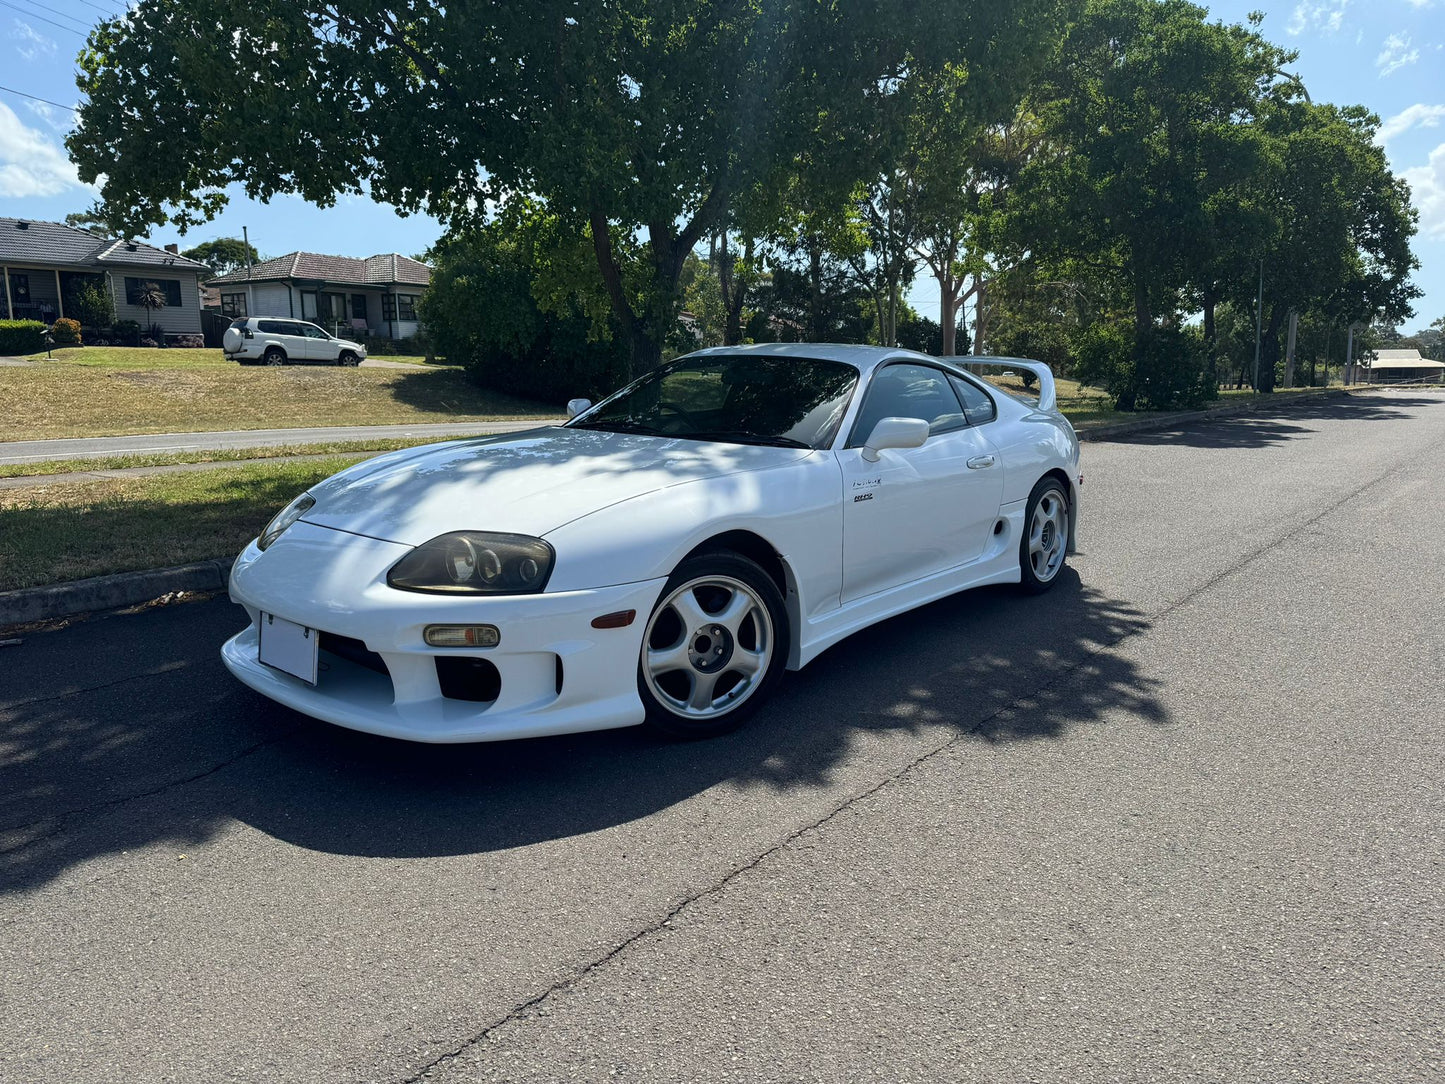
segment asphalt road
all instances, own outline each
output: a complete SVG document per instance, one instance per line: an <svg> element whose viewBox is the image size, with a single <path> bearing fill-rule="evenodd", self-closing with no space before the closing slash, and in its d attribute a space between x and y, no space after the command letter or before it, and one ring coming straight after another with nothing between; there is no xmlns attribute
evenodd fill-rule
<svg viewBox="0 0 1445 1084"><path fill-rule="evenodd" d="M14 465L50 460L130 455L145 453L232 449L358 441L382 438L434 437L439 439L520 431L562 420L527 419L514 421L329 427L157 434L112 437L74 438L0 442L0 465Z"/></svg>
<svg viewBox="0 0 1445 1084"><path fill-rule="evenodd" d="M698 1081L1401 1082L1445 1079L1445 956L1442 952L1445 601L1445 398L1406 393L1340 401L1087 446L1083 552L1052 594L1030 600L997 588L957 597L859 634L783 684L778 700L741 733L708 744L666 745L637 730L469 748L408 746L311 723L230 682L215 648L241 621L223 600L94 620L0 649L0 1073L4 1081Z"/></svg>

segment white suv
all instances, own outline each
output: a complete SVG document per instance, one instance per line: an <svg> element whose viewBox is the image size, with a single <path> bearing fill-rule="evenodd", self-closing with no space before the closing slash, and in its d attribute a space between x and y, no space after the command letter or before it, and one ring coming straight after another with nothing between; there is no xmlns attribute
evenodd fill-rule
<svg viewBox="0 0 1445 1084"><path fill-rule="evenodd" d="M223 350L226 358L244 364L284 365L290 363L331 364L357 366L366 355L366 347L355 342L334 337L315 324L292 319L257 317L243 317L233 321L223 334Z"/></svg>

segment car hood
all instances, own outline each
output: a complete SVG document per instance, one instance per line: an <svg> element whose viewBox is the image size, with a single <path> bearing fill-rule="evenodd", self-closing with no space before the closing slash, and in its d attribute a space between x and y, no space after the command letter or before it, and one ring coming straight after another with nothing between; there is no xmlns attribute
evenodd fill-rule
<svg viewBox="0 0 1445 1084"><path fill-rule="evenodd" d="M360 463L310 488L316 503L302 518L309 523L412 546L457 530L495 531L540 536L582 516L647 493L698 480L785 465L812 454L810 450L720 443L553 427L505 436L447 443L389 453Z"/></svg>

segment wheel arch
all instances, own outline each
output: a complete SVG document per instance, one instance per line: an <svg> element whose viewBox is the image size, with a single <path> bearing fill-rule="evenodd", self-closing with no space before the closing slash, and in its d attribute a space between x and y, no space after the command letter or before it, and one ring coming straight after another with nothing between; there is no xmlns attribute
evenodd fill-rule
<svg viewBox="0 0 1445 1084"><path fill-rule="evenodd" d="M734 529L713 535L694 546L674 566L692 558L709 553L730 552L746 557L760 566L774 583L784 600L789 625L787 669L796 669L801 615L800 596L795 575L787 559L764 537L750 530Z"/></svg>

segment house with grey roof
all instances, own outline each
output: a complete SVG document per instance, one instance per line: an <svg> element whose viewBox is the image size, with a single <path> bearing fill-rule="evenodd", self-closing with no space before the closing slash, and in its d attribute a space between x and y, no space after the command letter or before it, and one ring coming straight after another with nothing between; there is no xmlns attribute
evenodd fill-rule
<svg viewBox="0 0 1445 1084"><path fill-rule="evenodd" d="M0 274L5 284L0 306L0 319L38 319L48 323L65 316L65 300L79 284L87 281L102 285L112 297L116 321L129 320L157 325L166 336L201 332L199 281L210 272L208 266L179 255L175 245L159 248L137 240L107 238L59 223L0 217ZM149 312L133 302L139 289L150 282L158 285L168 298L166 306Z"/></svg>
<svg viewBox="0 0 1445 1084"><path fill-rule="evenodd" d="M1422 357L1417 348L1404 349L1380 349L1373 351L1373 355L1362 362L1365 369L1365 380L1369 383L1438 382L1445 382L1445 363Z"/></svg>
<svg viewBox="0 0 1445 1084"><path fill-rule="evenodd" d="M430 266L395 253L354 258L297 251L210 280L205 284L217 293L222 314L229 317L268 316L299 318L317 323L337 336L362 332L398 339L414 336L420 327L415 304L430 282Z"/></svg>

